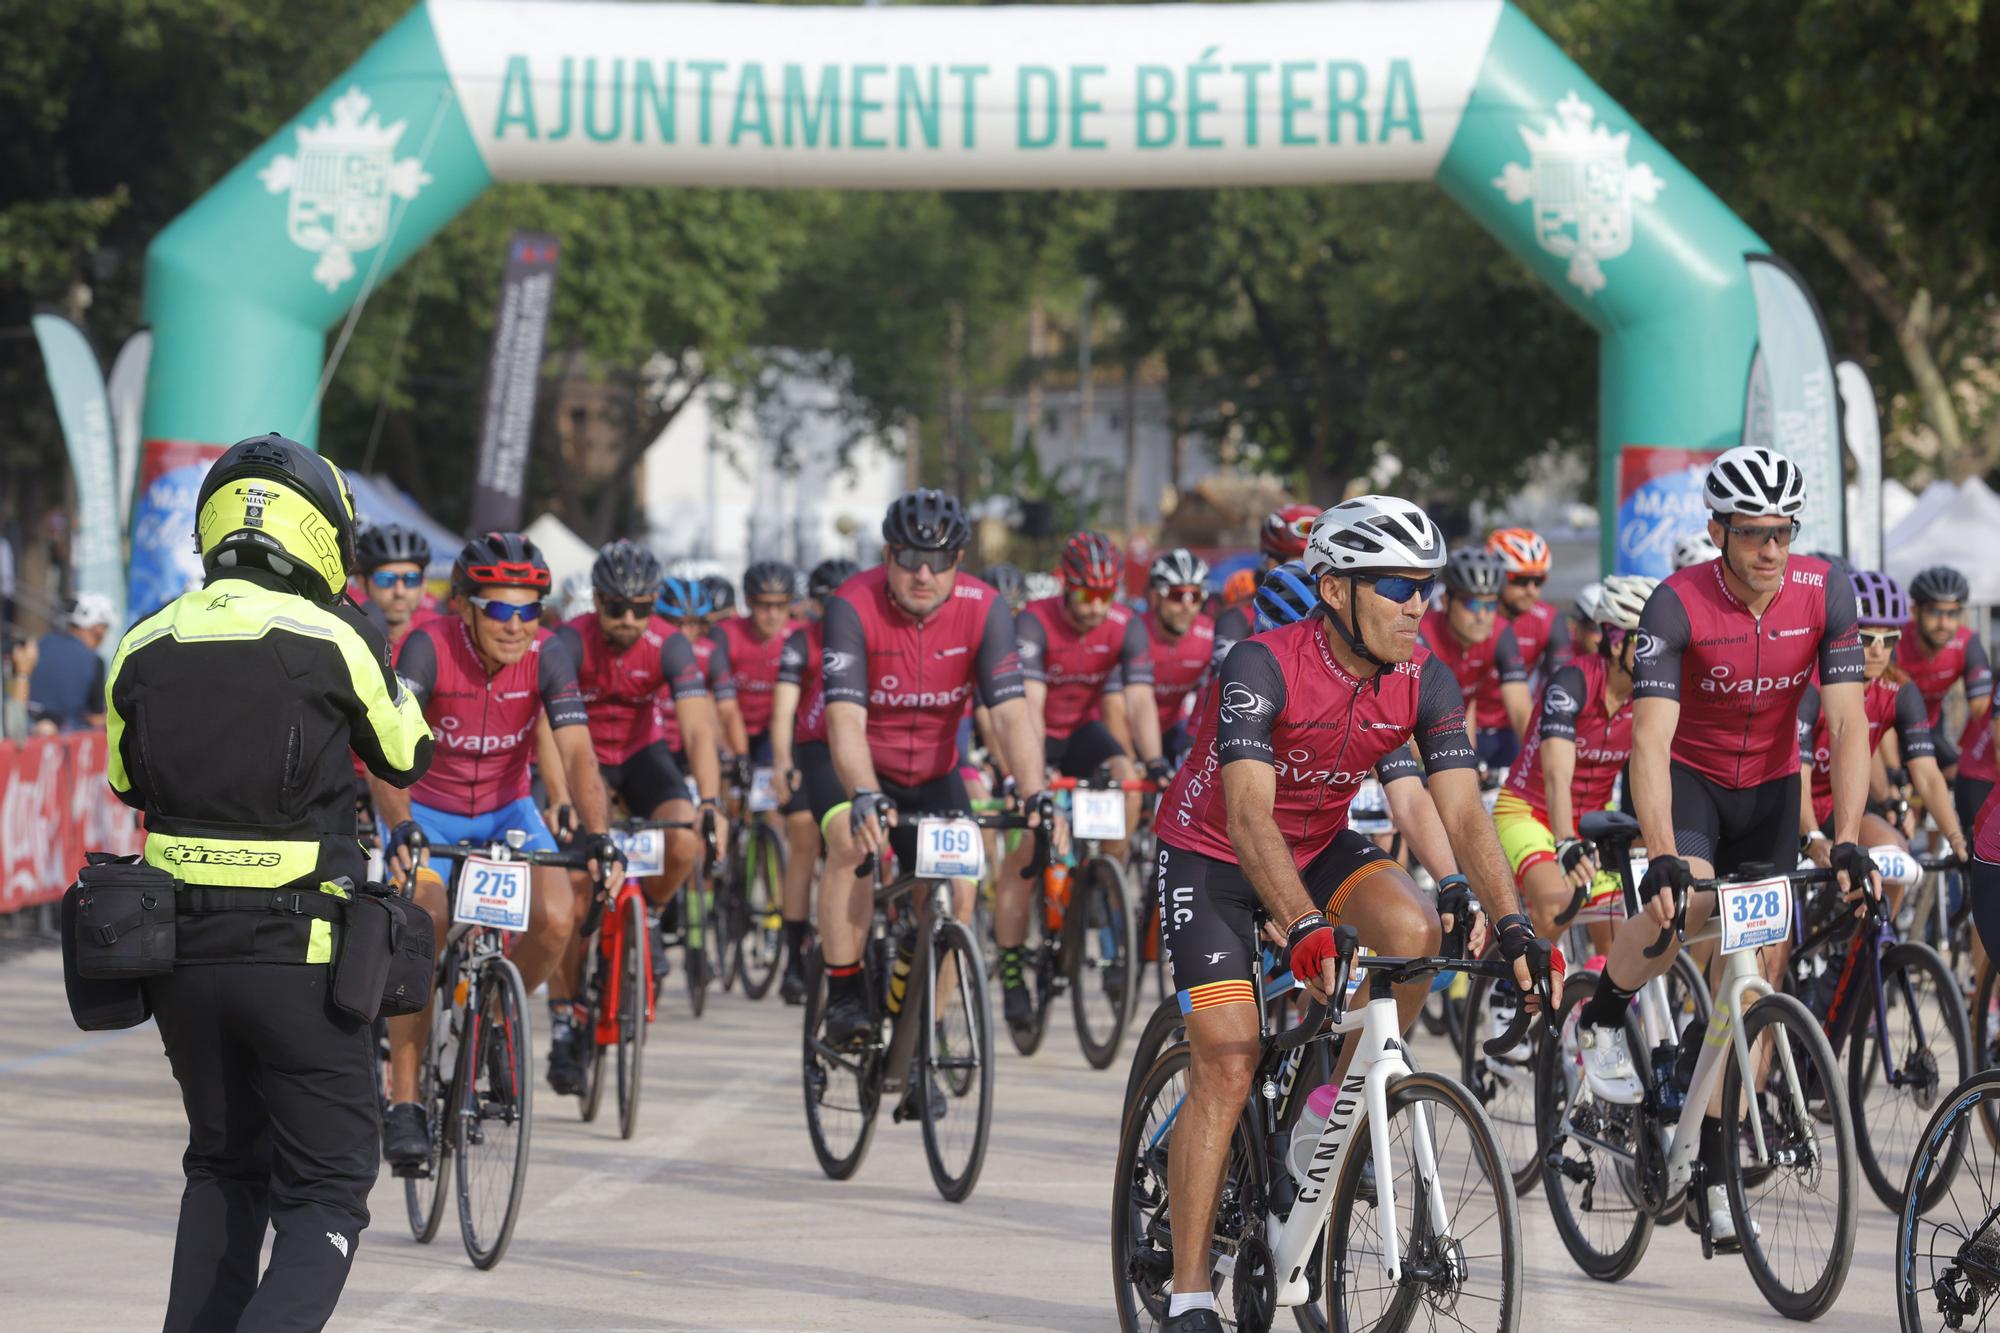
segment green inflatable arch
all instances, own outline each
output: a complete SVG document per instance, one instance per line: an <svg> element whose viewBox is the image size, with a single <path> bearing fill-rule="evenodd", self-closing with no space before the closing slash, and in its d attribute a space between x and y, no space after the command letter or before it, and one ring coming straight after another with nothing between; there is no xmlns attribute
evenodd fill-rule
<svg viewBox="0 0 2000 1333"><path fill-rule="evenodd" d="M145 607L181 590L192 483L210 447L274 428L313 442L327 339L370 281L379 283L494 180L850 188L1161 187L1433 179L1602 335L1600 420L1606 567L1645 568L1665 559L1660 535L1645 526L1676 503L1663 491L1635 513L1641 540L1620 540L1620 451L1717 450L1742 438L1759 344L1759 297L1748 259L1767 247L1526 18L1499 0L1126 7L810 8L716 4L607 4L427 0L156 239L148 254L146 315L156 334L144 423L147 447L134 533L133 606Z"/></svg>

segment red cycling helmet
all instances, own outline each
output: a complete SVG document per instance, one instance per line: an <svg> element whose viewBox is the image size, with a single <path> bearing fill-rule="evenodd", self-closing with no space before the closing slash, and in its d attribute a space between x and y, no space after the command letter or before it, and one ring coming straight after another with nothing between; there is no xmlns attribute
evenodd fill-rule
<svg viewBox="0 0 2000 1333"><path fill-rule="evenodd" d="M1268 515L1260 530L1259 547L1263 555L1279 561L1303 559L1312 525L1322 512L1320 508L1307 504L1291 504L1274 511Z"/></svg>
<svg viewBox="0 0 2000 1333"><path fill-rule="evenodd" d="M1094 532L1086 531L1074 534L1066 544L1059 563L1059 570L1064 586L1070 589L1115 590L1119 582L1122 562L1117 549L1107 537Z"/></svg>

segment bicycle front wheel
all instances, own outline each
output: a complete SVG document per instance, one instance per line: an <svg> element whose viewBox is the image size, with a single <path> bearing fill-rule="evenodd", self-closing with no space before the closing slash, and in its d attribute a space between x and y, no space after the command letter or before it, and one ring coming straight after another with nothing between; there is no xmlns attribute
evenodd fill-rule
<svg viewBox="0 0 2000 1333"><path fill-rule="evenodd" d="M458 1110L455 1138L458 1178L458 1208L464 1245L471 1260L479 1269L491 1269L502 1259L510 1241L524 1193L532 1115L531 1034L525 987L517 970L507 958L495 957L485 961L478 978L475 1006L467 1013L462 1030L469 1034L461 1045Z"/></svg>
<svg viewBox="0 0 2000 1333"><path fill-rule="evenodd" d="M434 992L430 1029L419 1067L418 1103L424 1108L429 1136L429 1153L423 1175L405 1177L406 1212L414 1238L425 1245L434 1239L444 1214L443 1204L449 1187L451 1135L455 1120L458 1056L455 1026L460 1015L449 1002L452 996L441 987Z"/></svg>
<svg viewBox="0 0 2000 1333"><path fill-rule="evenodd" d="M692 1015L697 1018L703 1014L712 973L709 957L712 946L709 939L716 933L715 888L704 864L699 866L680 895L684 904L683 967Z"/></svg>
<svg viewBox="0 0 2000 1333"><path fill-rule="evenodd" d="M990 1134L993 1084L992 1019L984 966L970 931L958 921L943 922L933 936L925 1029L919 1036L919 1058L912 1079L921 1116L926 1153L934 1183L945 1200L962 1203L976 1186Z"/></svg>
<svg viewBox="0 0 2000 1333"><path fill-rule="evenodd" d="M815 950L806 960L806 1000L804 1008L803 1089L809 1133L817 1160L828 1178L845 1180L859 1170L872 1138L880 1096L880 1049L873 1043L858 1051L836 1050L826 1044L823 1026L828 1003L823 961Z"/></svg>
<svg viewBox="0 0 2000 1333"><path fill-rule="evenodd" d="M1858 1192L1851 1110L1839 1087L1839 1071L1826 1036L1811 1012L1796 998L1780 994L1757 999L1741 1017L1758 1086L1753 1097L1744 1084L1742 1063L1730 1052L1721 1093L1725 1184L1738 1238L1754 1281L1772 1307L1788 1318L1813 1320L1829 1309L1841 1291L1850 1265L1858 1223ZM1751 1136L1753 1124L1761 1127L1762 1154Z"/></svg>
<svg viewBox="0 0 2000 1333"><path fill-rule="evenodd" d="M1189 1052L1185 1042L1176 1042L1138 1075L1126 1090L1112 1204L1112 1254L1115 1298L1121 1333L1151 1333L1165 1322L1171 1293L1173 1262L1168 1186L1169 1147L1172 1129L1187 1093Z"/></svg>
<svg viewBox="0 0 2000 1333"><path fill-rule="evenodd" d="M1917 1145L1904 1186L1895 1265L1899 1322L1903 1331L1981 1329L2000 1302L2000 1271L1993 1259L2000 1250L2000 1162L1983 1134L1970 1132L1972 1122L1991 1113L2000 1102L2000 1069L1989 1069L1971 1077L1943 1098ZM1937 1175L1955 1157L1962 1159L1953 1170L1955 1183L1942 1182Z"/></svg>
<svg viewBox="0 0 2000 1333"><path fill-rule="evenodd" d="M1973 1053L1974 1066L1982 1070L2000 1066L2000 983L1996 983L1996 966L1989 960L1981 972L1972 1009ZM1980 1123L1990 1146L2000 1151L2000 1099L1982 1099L1978 1104Z"/></svg>
<svg viewBox="0 0 2000 1333"><path fill-rule="evenodd" d="M1854 1029L1848 1048L1848 1083L1858 1162L1878 1198L1893 1211L1902 1210L1902 1191L1922 1130L1943 1096L1973 1072L1971 1034L1955 981L1943 959L1929 946L1905 941L1889 948L1880 959L1881 1023L1872 1009ZM1929 1174L1930 1187L1940 1195L1948 1188L1960 1153L1954 1147Z"/></svg>
<svg viewBox="0 0 2000 1333"><path fill-rule="evenodd" d="M642 1060L647 1033L646 994L648 989L646 915L643 897L634 892L625 898L619 953L619 994L617 1013L616 1067L620 1138L633 1138L640 1099Z"/></svg>
<svg viewBox="0 0 2000 1333"><path fill-rule="evenodd" d="M1437 1326L1510 1332L1518 1327L1524 1274L1519 1216L1509 1172L1479 1103L1461 1086L1445 1076L1419 1073L1401 1078L1387 1090L1389 1157L1376 1163L1373 1184L1362 1180L1371 1138L1365 1122L1357 1124L1341 1174L1326 1247L1324 1289L1329 1327L1342 1333ZM1386 1240L1395 1235L1399 1271L1389 1274Z"/></svg>
<svg viewBox="0 0 2000 1333"><path fill-rule="evenodd" d="M745 930L737 942L735 967L742 980L746 997L759 1001L768 994L783 961L782 887L786 872L787 850L783 839L767 824L760 822L750 832L745 873Z"/></svg>
<svg viewBox="0 0 2000 1333"><path fill-rule="evenodd" d="M1137 966L1131 926L1121 877L1110 861L1097 857L1078 869L1078 889L1069 910L1077 915L1075 945L1068 958L1071 1000L1080 1046L1088 1064L1099 1071L1113 1064L1136 999Z"/></svg>

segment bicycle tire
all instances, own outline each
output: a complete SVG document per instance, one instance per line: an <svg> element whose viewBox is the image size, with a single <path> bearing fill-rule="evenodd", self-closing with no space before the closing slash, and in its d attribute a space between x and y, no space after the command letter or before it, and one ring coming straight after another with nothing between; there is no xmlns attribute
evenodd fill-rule
<svg viewBox="0 0 2000 1333"><path fill-rule="evenodd" d="M724 874L712 884L712 897L709 910L706 954L711 980L725 992L734 989L739 943L744 926L744 860L740 854L745 842L737 842L724 865Z"/></svg>
<svg viewBox="0 0 2000 1333"><path fill-rule="evenodd" d="M1426 1101L1434 1108L1428 1115L1411 1115L1413 1151L1416 1135L1426 1137L1436 1166L1435 1183L1440 1189L1453 1178L1491 1197L1499 1247L1497 1258L1489 1263L1483 1241L1469 1255L1463 1238L1428 1234L1436 1221L1411 1203L1409 1232L1400 1241L1406 1266L1421 1255L1430 1259L1427 1267L1464 1264L1468 1275L1493 1269L1500 1293L1494 1299L1495 1333L1513 1333L1518 1328L1524 1283L1520 1217L1508 1167L1477 1097L1454 1080L1438 1074L1414 1073L1401 1078L1385 1090L1390 1120ZM1380 1269L1350 1230L1360 1214L1362 1173L1373 1154L1361 1151L1372 1143L1364 1119L1355 1124L1329 1218L1322 1284L1327 1326L1337 1333L1357 1333L1361 1329L1400 1329L1422 1323L1426 1291L1406 1272L1380 1318L1362 1324L1351 1318L1341 1295L1360 1296L1348 1276L1380 1280ZM1448 1108L1465 1128L1468 1170L1456 1173L1443 1163L1454 1136L1437 1132L1441 1108ZM1439 1303L1457 1328L1471 1311L1487 1308L1483 1300L1452 1313L1466 1292L1454 1282L1431 1304L1434 1321ZM1484 1199L1446 1200L1446 1215L1455 1221L1484 1218ZM1381 1164L1376 1166L1377 1199L1383 1186ZM1412 1160L1412 1179L1421 1168ZM1475 1168L1484 1184L1474 1183Z"/></svg>
<svg viewBox="0 0 2000 1333"><path fill-rule="evenodd" d="M1803 1003L1791 995L1773 994L1756 1001L1740 1016L1747 1045L1756 1061L1759 1041L1767 1029L1784 1029L1796 1064L1801 1057L1813 1063L1827 1108L1825 1124L1831 1131L1832 1167L1839 1172L1829 1224L1832 1238L1824 1270L1801 1290L1784 1285L1766 1249L1766 1237L1797 1234L1798 1226L1760 1228L1745 1192L1742 1118L1744 1088L1740 1061L1731 1057L1725 1065L1722 1093L1722 1133L1725 1146L1724 1182L1742 1251L1754 1281L1771 1306L1790 1319L1813 1320L1830 1308L1842 1289L1850 1267L1858 1224L1858 1195L1851 1110L1846 1098L1837 1094L1839 1067L1822 1027ZM1767 1147L1779 1139L1789 1147L1808 1137L1817 1145L1822 1121L1809 1112L1801 1119L1787 1097L1776 1097L1777 1113L1765 1127ZM1772 1170L1756 1183L1760 1203L1780 1184L1800 1177L1798 1171ZM1814 1180L1824 1180L1829 1160L1822 1148L1809 1172ZM1780 1077L1781 1062L1769 1061L1770 1077ZM1813 1086L1811 1076L1801 1070L1806 1089Z"/></svg>
<svg viewBox="0 0 2000 1333"><path fill-rule="evenodd" d="M1089 861L1079 869L1079 891L1073 894L1070 910L1078 915L1075 945L1066 961L1073 1016L1081 1049L1092 1069L1104 1070L1114 1063L1136 1000L1137 962L1130 917L1120 877L1112 863L1100 857ZM1095 1012L1092 996L1102 996L1109 1019L1098 1024L1103 1015Z"/></svg>
<svg viewBox="0 0 2000 1333"><path fill-rule="evenodd" d="M783 965L784 947L781 904L789 854L784 838L762 821L752 830L745 879L747 928L737 941L735 969L742 980L746 998L762 1001L769 993Z"/></svg>
<svg viewBox="0 0 2000 1333"><path fill-rule="evenodd" d="M924 1028L920 1031L914 1071L919 1100L941 1099L942 1115L927 1110L920 1117L926 1154L933 1181L942 1197L957 1204L969 1197L978 1181L990 1136L994 1077L990 993L979 951L970 930L957 921L944 921L933 934ZM946 1126L955 1127L966 1119L958 1107L971 1098L971 1132L962 1149L963 1164L954 1168L945 1138ZM963 1016L963 1032L942 1036L953 1012ZM935 1080L949 1082L966 1090L948 1096ZM955 1076L969 1067L977 1075L970 1079Z"/></svg>
<svg viewBox="0 0 2000 1333"><path fill-rule="evenodd" d="M419 1104L425 1108L430 1145L426 1177L404 1177L406 1209L414 1240L426 1245L435 1238L445 1212L444 1202L450 1187L450 1130L456 1119L456 1049L448 1050L455 1013L442 982L433 994L432 1020L419 1065Z"/></svg>
<svg viewBox="0 0 2000 1333"><path fill-rule="evenodd" d="M593 1123L601 1108L608 1059L606 1047L596 1041L596 1011L606 990L604 974L606 966L603 955L601 938L588 941L585 953L585 965L591 972L583 993L590 997L591 1017L589 1027L591 1046L589 1059L584 1062L585 1085L579 1096L580 1119L585 1123ZM601 929L607 933L614 928L608 920Z"/></svg>
<svg viewBox="0 0 2000 1333"><path fill-rule="evenodd" d="M1957 1200L1962 1191L1933 1190L1927 1175L1948 1153L1960 1151L1968 1158L1982 1150L1971 1134L1972 1121L1983 1119L2000 1095L2000 1069L1989 1068L1972 1075L1949 1093L1932 1114L1912 1159L1898 1222L1895 1267L1899 1324L1904 1333L1954 1326L1950 1323L1928 1323L1942 1315L1940 1284L1956 1295L1984 1296L1978 1289L1968 1293L1960 1284L1967 1275L1955 1263L1964 1246L1986 1227L1975 1226L1969 1235L1965 1225L1974 1218L1983 1223L1999 1203L1987 1190L1997 1169L1993 1164L1953 1170L1979 1192L1969 1211ZM1924 1204L1926 1198L1949 1193L1954 1202L1949 1211ZM1980 1328L1993 1303L1988 1299L1969 1312L1981 1315ZM1941 1255L1935 1247L1941 1236L1949 1251Z"/></svg>
<svg viewBox="0 0 2000 1333"><path fill-rule="evenodd" d="M710 979L706 940L713 926L714 891L704 865L699 865L681 892L683 903L683 969L692 1017L699 1018L704 1013Z"/></svg>
<svg viewBox="0 0 2000 1333"><path fill-rule="evenodd" d="M1880 970L1884 1006L1893 1034L1899 1013L1909 1021L1913 999L1926 1025L1921 1049L1905 1041L1893 1041L1891 1056L1899 1073L1917 1081L1903 1090L1882 1088L1898 1107L1914 1107L1926 1123L1938 1100L1974 1071L1969 1025L1949 968L1935 950L1917 942L1900 942L1883 953ZM1923 1123L1910 1127L1905 1144L1894 1131L1907 1120L1870 1095L1880 1084L1880 1034L1872 1005L1848 1041L1848 1085L1858 1163L1878 1199L1894 1213L1902 1210L1904 1185ZM1936 1194L1923 1205L1928 1208L1949 1188L1963 1149L1962 1139L1931 1177Z"/></svg>
<svg viewBox="0 0 2000 1333"><path fill-rule="evenodd" d="M1496 1057L1485 1055L1480 1038L1489 1028L1488 1008L1496 983L1491 977L1475 976L1467 995L1465 1013L1474 1039L1462 1043L1459 1080L1488 1110L1488 1117L1509 1169L1509 1177L1517 1194L1524 1196L1537 1186L1541 1172L1541 1141L1535 1098L1537 1044ZM1499 1102L1507 1114L1497 1116L1491 1108ZM1497 1034L1506 1024L1491 1028ZM1514 1002L1520 1003L1517 987Z"/></svg>
<svg viewBox="0 0 2000 1333"><path fill-rule="evenodd" d="M853 1064L826 1054L817 1042L826 1009L824 965L817 951L807 957L803 1034L802 1085L809 1136L821 1169L830 1179L843 1180L853 1177L865 1158L873 1135L880 1098L880 1049L874 1043L854 1057ZM856 1117L852 1136L836 1136L829 1133L832 1112ZM853 1108L828 1103L829 1092L838 1101L850 1088Z"/></svg>
<svg viewBox="0 0 2000 1333"><path fill-rule="evenodd" d="M645 997L648 986L645 901L639 894L628 895L623 910L625 921L621 934L616 1066L620 1138L630 1140L635 1134L642 1087L643 1056L648 1026ZM600 1059L604 1048L599 1046Z"/></svg>
<svg viewBox="0 0 2000 1333"><path fill-rule="evenodd" d="M2000 981L1996 981L1996 966L1989 960L1982 970L1971 1013L1974 1064L1981 1069L2000 1066ZM1978 1106L1981 1125L1991 1146L2000 1149L2000 1103L1983 1099Z"/></svg>
<svg viewBox="0 0 2000 1333"><path fill-rule="evenodd" d="M533 1045L528 998L521 976L512 963L503 957L488 958L479 973L472 1012L480 1021L467 1025L474 1038L461 1042L461 1079L455 1139L461 1233L469 1257L477 1268L490 1271L508 1249L524 1194L532 1126L533 1077L531 1059ZM511 1151L476 1152L482 1166L475 1186L474 1151L485 1149L487 1139L502 1137L488 1123L511 1126ZM505 1186L505 1202L495 1215L479 1205L487 1189ZM488 1156L494 1170L483 1169Z"/></svg>
<svg viewBox="0 0 2000 1333"><path fill-rule="evenodd" d="M1112 1207L1112 1259L1114 1294L1121 1333L1153 1333L1165 1321L1172 1278L1171 1221L1168 1209L1167 1164L1172 1120L1185 1090L1190 1054L1186 1041L1178 1041L1166 1047L1129 1088L1121 1114L1121 1133L1115 1168Z"/></svg>

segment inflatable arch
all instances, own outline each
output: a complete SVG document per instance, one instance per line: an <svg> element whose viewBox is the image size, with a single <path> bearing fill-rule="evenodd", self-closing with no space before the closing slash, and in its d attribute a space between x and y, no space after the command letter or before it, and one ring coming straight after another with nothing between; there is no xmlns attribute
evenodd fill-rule
<svg viewBox="0 0 2000 1333"><path fill-rule="evenodd" d="M148 256L145 310L156 337L144 417L144 491L135 510L133 606L179 591L194 482L211 447L269 428L314 441L328 335L358 300L495 180L764 187L941 188L1183 187L1433 179L1601 335L1600 423L1606 567L1646 568L1665 558L1690 454L1734 445L1756 415L1754 360L1781 376L1820 373L1825 356L1760 357L1759 238L1519 12L1498 0L1081 7L813 8L717 4L583 4L522 0L426 0L154 241ZM1643 451L1664 489L1619 523L1620 454ZM1812 391L1771 383L1770 411Z"/></svg>

